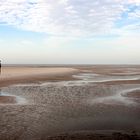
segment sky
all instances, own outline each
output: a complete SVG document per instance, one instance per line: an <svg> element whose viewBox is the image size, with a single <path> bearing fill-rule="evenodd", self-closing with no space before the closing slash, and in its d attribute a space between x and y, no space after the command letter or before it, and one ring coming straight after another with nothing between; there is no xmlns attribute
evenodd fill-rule
<svg viewBox="0 0 140 140"><path fill-rule="evenodd" d="M140 0L0 0L0 58L4 64L9 64L140 64Z"/></svg>

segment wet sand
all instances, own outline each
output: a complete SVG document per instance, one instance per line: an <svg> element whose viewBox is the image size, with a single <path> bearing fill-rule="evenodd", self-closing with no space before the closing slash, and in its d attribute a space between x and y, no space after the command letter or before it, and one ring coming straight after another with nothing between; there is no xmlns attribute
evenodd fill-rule
<svg viewBox="0 0 140 140"><path fill-rule="evenodd" d="M140 71L138 66L128 66L124 67L120 66L108 66L86 66L78 67L80 66L71 68L76 69L76 73L72 73L64 74L64 77L71 76L73 79L64 79L49 81L51 80L45 81L38 80L38 82L32 83L17 84L3 87L1 89L2 93L17 97L18 104L8 105L9 104L0 105L0 138L3 140L47 140L107 140L128 140L132 139L136 140L140 138L140 107L139 94L140 88L139 77L140 77L139 73ZM136 83L130 82L130 81L137 81ZM21 99L26 101L22 102L21 103ZM128 81L127 84L123 81ZM122 73L126 73L123 76ZM117 73L120 72L120 75ZM118 81L122 83L116 82Z"/></svg>
<svg viewBox="0 0 140 140"><path fill-rule="evenodd" d="M0 104L15 104L16 102L16 98L12 96L0 96Z"/></svg>
<svg viewBox="0 0 140 140"><path fill-rule="evenodd" d="M127 95L125 95L129 97L140 98L140 91L136 91L138 90L131 92L127 93Z"/></svg>
<svg viewBox="0 0 140 140"><path fill-rule="evenodd" d="M47 137L47 140L61 140L59 139L64 140L136 140L138 139L138 135L134 132L130 133L132 134L128 133L124 133L117 131L119 132L114 131L116 132L110 131L101 131L103 132L99 131L101 132L95 131L91 131L85 132L87 131L83 131L79 132L62 134L58 136L52 137Z"/></svg>

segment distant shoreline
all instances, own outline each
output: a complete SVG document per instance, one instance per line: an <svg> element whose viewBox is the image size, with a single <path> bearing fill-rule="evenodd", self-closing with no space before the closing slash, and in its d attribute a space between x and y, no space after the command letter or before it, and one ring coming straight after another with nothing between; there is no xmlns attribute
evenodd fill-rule
<svg viewBox="0 0 140 140"><path fill-rule="evenodd" d="M124 65L124 67L129 66L127 67L132 66L136 67L135 66L137 67L138 66L139 68L140 64L2 64L2 67L17 67L15 66L22 67L74 67L81 66L79 67L92 66L102 66L100 67L104 66L102 67L107 66L111 67L110 66L112 67L113 66L119 66L123 67Z"/></svg>

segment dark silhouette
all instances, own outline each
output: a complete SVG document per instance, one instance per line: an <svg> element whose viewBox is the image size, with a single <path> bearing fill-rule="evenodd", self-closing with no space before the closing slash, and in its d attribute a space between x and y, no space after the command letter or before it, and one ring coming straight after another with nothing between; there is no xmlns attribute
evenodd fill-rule
<svg viewBox="0 0 140 140"><path fill-rule="evenodd" d="M1 74L1 59L0 61L0 76ZM1 88L0 90L0 96L1 94Z"/></svg>
<svg viewBox="0 0 140 140"><path fill-rule="evenodd" d="M0 76L1 74L1 59L0 61Z"/></svg>

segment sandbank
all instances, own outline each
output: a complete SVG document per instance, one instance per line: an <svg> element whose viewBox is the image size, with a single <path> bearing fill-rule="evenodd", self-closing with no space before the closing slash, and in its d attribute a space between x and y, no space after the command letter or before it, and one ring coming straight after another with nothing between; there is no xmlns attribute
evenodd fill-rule
<svg viewBox="0 0 140 140"><path fill-rule="evenodd" d="M3 67L2 70L0 77L0 87L7 86L12 84L27 83L33 82L44 81L51 80L49 81L66 80L70 80L74 79L71 75L74 73L78 72L78 70L73 68L57 67L18 67L14 66L16 67Z"/></svg>

